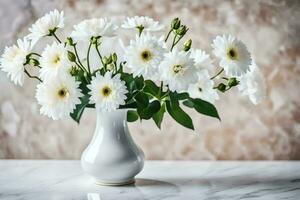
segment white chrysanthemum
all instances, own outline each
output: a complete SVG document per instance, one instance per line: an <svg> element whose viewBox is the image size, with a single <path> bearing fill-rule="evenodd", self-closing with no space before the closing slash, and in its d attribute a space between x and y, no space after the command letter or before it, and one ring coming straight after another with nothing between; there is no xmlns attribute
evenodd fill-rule
<svg viewBox="0 0 300 200"><path fill-rule="evenodd" d="M67 51L63 44L59 44L53 41L52 45L47 45L41 55L40 62L41 67L40 72L40 76L42 80L55 78L58 74L62 74L66 73L71 64L70 63L68 59L67 52Z"/></svg>
<svg viewBox="0 0 300 200"><path fill-rule="evenodd" d="M91 19L85 20L76 25L73 26L75 30L71 33L71 37L75 39L75 40L84 41L90 41L91 37L100 37L98 36L105 37L111 37L115 36L115 31L116 33L117 26L115 25L110 21L105 18L95 18Z"/></svg>
<svg viewBox="0 0 300 200"><path fill-rule="evenodd" d="M160 63L163 59L163 57L165 50L163 47L163 39L158 39L148 34L144 34L140 36L142 37L136 36L136 40L131 40L129 46L125 48L125 54L124 58L127 62L127 66L132 72L136 76L142 75L146 79L154 79L158 74L158 67Z"/></svg>
<svg viewBox="0 0 300 200"><path fill-rule="evenodd" d="M125 85L125 82L120 79L120 74L118 74L113 77L111 72L107 72L104 76L97 74L95 78L91 81L91 84L87 87L91 90L90 95L91 95L90 99L91 103L95 103L96 104L96 108L103 111L110 111L118 109L119 106L125 104L126 96L125 94L128 92Z"/></svg>
<svg viewBox="0 0 300 200"><path fill-rule="evenodd" d="M20 38L17 42L17 45L14 45L10 47L6 47L4 53L1 58L0 63L0 67L3 71L7 73L8 77L16 84L22 86L24 82L24 65L23 65L26 61L26 57L30 52L32 48L31 44L28 40L24 38L22 41Z"/></svg>
<svg viewBox="0 0 300 200"><path fill-rule="evenodd" d="M72 113L76 106L76 105L81 103L79 98L83 96L79 88L79 82L75 81L74 77L68 75L60 76L54 79L46 81L37 85L36 97L38 102L41 106L40 113L49 117L54 120L68 118L70 113Z"/></svg>
<svg viewBox="0 0 300 200"><path fill-rule="evenodd" d="M261 102L261 100L265 97L266 93L266 87L263 76L259 69L255 63L252 63L251 67L250 65L250 71L248 72L244 75L237 79L240 81L238 88L242 93L244 95L248 96L252 103L256 105Z"/></svg>
<svg viewBox="0 0 300 200"><path fill-rule="evenodd" d="M213 69L213 66L212 61L209 55L204 51L200 49L192 49L191 52L191 58L193 58L195 63L195 66L199 68L200 69L206 69L210 71L214 70Z"/></svg>
<svg viewBox="0 0 300 200"><path fill-rule="evenodd" d="M49 35L50 31L52 31L58 28L63 28L64 26L64 13L63 11L59 12L59 11L55 9L55 10L50 12L41 18L36 21L32 26L33 27L29 28L30 33L28 36L28 38L32 40L34 44L43 37Z"/></svg>
<svg viewBox="0 0 300 200"><path fill-rule="evenodd" d="M225 35L221 36L217 36L214 40L212 46L214 49L213 51L216 56L220 59L220 65L225 71L226 75L231 76L240 76L248 71L251 64L251 56L247 48L244 43L234 37L230 35L227 36Z"/></svg>
<svg viewBox="0 0 300 200"><path fill-rule="evenodd" d="M183 51L179 51L175 48L172 52L165 54L165 58L164 59L161 63L159 67L160 77L161 75L161 81L164 81L164 84L168 85L170 90L173 91L181 92L185 92L188 90L189 84L192 84L197 82L197 70L195 66L194 61L190 56L190 53L188 53Z"/></svg>
<svg viewBox="0 0 300 200"><path fill-rule="evenodd" d="M135 29L138 27L143 27L143 30L147 32L161 31L164 27L164 25L159 24L159 22L149 17L145 16L137 16L130 18L128 17L124 22L122 26L122 28L129 29Z"/></svg>
<svg viewBox="0 0 300 200"><path fill-rule="evenodd" d="M195 84L190 84L188 91L190 97L193 98L199 98L209 102L212 103L213 103L220 98L219 97L217 92L214 88L213 90L214 84L214 83L210 78L209 74L207 70L201 70L198 74L198 82Z"/></svg>

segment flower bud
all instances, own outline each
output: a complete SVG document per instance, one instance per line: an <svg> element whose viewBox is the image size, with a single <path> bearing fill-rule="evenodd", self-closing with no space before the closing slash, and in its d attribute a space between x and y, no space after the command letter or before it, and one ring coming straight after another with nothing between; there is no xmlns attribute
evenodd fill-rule
<svg viewBox="0 0 300 200"><path fill-rule="evenodd" d="M118 54L114 53L112 55L112 61L115 62L117 61L117 55Z"/></svg>
<svg viewBox="0 0 300 200"><path fill-rule="evenodd" d="M185 51L189 51L191 47L192 43L192 40L190 39L188 40L184 43L183 51L184 50Z"/></svg>
<svg viewBox="0 0 300 200"><path fill-rule="evenodd" d="M222 92L225 92L226 88L226 85L224 83L220 83L217 87L218 90Z"/></svg>
<svg viewBox="0 0 300 200"><path fill-rule="evenodd" d="M103 62L106 64L110 64L112 61L112 56L106 57L105 55L103 58Z"/></svg>
<svg viewBox="0 0 300 200"><path fill-rule="evenodd" d="M74 53L70 51L68 51L68 57L69 61L74 62L76 61L76 57Z"/></svg>
<svg viewBox="0 0 300 200"><path fill-rule="evenodd" d="M102 59L105 64L108 62L108 58L105 56L104 55L103 59Z"/></svg>
<svg viewBox="0 0 300 200"><path fill-rule="evenodd" d="M176 34L181 36L185 35L188 29L187 28L185 25L181 25L176 31Z"/></svg>
<svg viewBox="0 0 300 200"><path fill-rule="evenodd" d="M31 58L29 60L29 64L35 66L39 66L39 61L35 59Z"/></svg>
<svg viewBox="0 0 300 200"><path fill-rule="evenodd" d="M112 56L111 54L108 58L107 63L108 64L112 63L113 59L112 61Z"/></svg>
<svg viewBox="0 0 300 200"><path fill-rule="evenodd" d="M76 76L78 73L78 68L74 66L72 66L69 71L69 72L72 76Z"/></svg>
<svg viewBox="0 0 300 200"><path fill-rule="evenodd" d="M97 44L97 40L99 40L95 37L91 37L90 42L93 44Z"/></svg>
<svg viewBox="0 0 300 200"><path fill-rule="evenodd" d="M171 23L171 27L173 30L177 30L180 26L181 22L180 22L179 18L174 18L176 19L173 19Z"/></svg>
<svg viewBox="0 0 300 200"><path fill-rule="evenodd" d="M70 37L68 37L67 40L67 44L71 46L74 46L76 44L72 41L74 40Z"/></svg>
<svg viewBox="0 0 300 200"><path fill-rule="evenodd" d="M228 81L228 86L231 87L237 86L239 83L239 82L234 76L232 79L231 77Z"/></svg>
<svg viewBox="0 0 300 200"><path fill-rule="evenodd" d="M111 63L107 65L106 68L109 72L110 71L114 70L115 67L114 64Z"/></svg>

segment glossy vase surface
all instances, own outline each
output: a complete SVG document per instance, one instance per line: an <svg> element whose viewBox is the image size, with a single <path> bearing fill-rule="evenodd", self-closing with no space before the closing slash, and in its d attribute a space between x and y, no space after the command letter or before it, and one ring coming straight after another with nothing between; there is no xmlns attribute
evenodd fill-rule
<svg viewBox="0 0 300 200"><path fill-rule="evenodd" d="M95 131L92 140L82 154L81 159L81 163L83 170L94 178L97 184L106 185L122 185L129 184L134 182L134 178L142 169L144 165L144 154L140 148L136 145L131 136L127 124L127 110L117 110L110 112L97 112L97 122Z"/></svg>

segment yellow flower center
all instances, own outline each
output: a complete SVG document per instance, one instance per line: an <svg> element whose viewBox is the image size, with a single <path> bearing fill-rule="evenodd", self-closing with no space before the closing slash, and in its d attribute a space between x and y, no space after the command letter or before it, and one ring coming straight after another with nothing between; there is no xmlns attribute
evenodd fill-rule
<svg viewBox="0 0 300 200"><path fill-rule="evenodd" d="M53 59L53 63L56 64L58 64L60 61L61 60L59 55L55 55Z"/></svg>
<svg viewBox="0 0 300 200"><path fill-rule="evenodd" d="M173 68L174 75L175 74L182 74L184 71L184 66L179 64L178 65L174 65Z"/></svg>
<svg viewBox="0 0 300 200"><path fill-rule="evenodd" d="M105 86L101 89L100 94L101 92L102 96L107 97L112 93L112 90L109 86Z"/></svg>
<svg viewBox="0 0 300 200"><path fill-rule="evenodd" d="M57 93L58 97L61 99L63 99L69 96L69 92L67 88L63 87L64 88L59 89Z"/></svg>
<svg viewBox="0 0 300 200"><path fill-rule="evenodd" d="M230 48L228 48L227 51L227 57L232 60L237 60L238 58L238 53L237 49L236 49L232 47Z"/></svg>
<svg viewBox="0 0 300 200"><path fill-rule="evenodd" d="M151 51L147 50L143 50L145 51L142 51L140 55L142 60L146 62L151 60L153 55L152 55Z"/></svg>

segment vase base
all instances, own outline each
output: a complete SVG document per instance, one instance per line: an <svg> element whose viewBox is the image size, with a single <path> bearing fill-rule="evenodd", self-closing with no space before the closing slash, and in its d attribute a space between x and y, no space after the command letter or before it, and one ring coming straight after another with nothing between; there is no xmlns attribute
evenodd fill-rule
<svg viewBox="0 0 300 200"><path fill-rule="evenodd" d="M100 180L96 180L96 185L103 186L120 186L129 185L135 183L135 179L131 179L131 180L122 181L118 182L109 182Z"/></svg>

